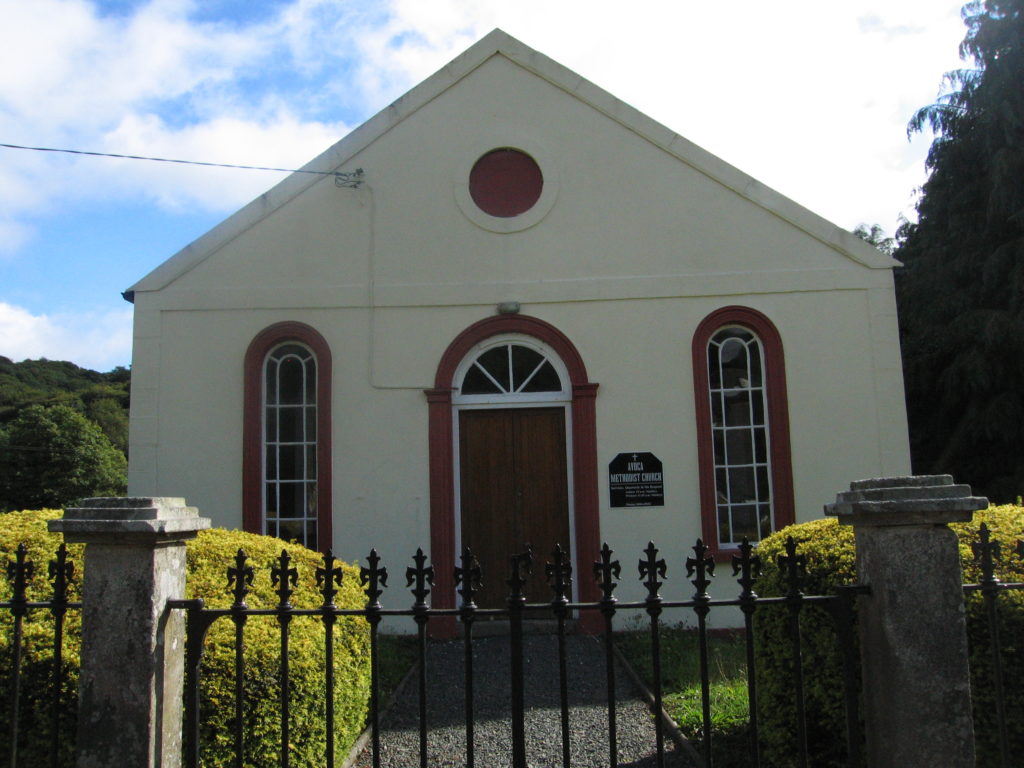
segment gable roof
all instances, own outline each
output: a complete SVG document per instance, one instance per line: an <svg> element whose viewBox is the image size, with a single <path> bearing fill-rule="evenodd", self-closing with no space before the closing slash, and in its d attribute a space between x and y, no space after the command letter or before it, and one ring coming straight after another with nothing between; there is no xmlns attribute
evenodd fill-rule
<svg viewBox="0 0 1024 768"><path fill-rule="evenodd" d="M136 291L154 291L162 289L216 252L219 248L322 179L319 174L340 172L354 155L498 54L592 107L704 175L797 228L841 254L871 269L890 269L900 263L853 235L768 187L647 116L577 74L497 28L432 75L361 125L320 155L226 219L147 274L123 294L129 301Z"/></svg>

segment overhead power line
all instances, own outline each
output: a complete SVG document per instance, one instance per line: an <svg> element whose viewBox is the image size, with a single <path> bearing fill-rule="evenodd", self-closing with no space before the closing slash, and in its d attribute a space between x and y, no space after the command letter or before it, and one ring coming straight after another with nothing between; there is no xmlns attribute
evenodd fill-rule
<svg viewBox="0 0 1024 768"><path fill-rule="evenodd" d="M0 143L0 147L6 148L40 152L59 153L87 156L147 161L199 166L249 170L269 171L291 173L301 173L324 176L333 176L338 186L357 187L362 183L363 172L361 168L351 172L322 171L305 169L294 169L221 163L124 154L45 147L37 147L5 143Z"/></svg>

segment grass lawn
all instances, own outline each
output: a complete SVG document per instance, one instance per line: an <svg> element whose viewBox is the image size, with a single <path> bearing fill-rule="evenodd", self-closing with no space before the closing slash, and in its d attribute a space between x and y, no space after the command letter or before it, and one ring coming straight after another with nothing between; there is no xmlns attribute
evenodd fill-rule
<svg viewBox="0 0 1024 768"><path fill-rule="evenodd" d="M748 756L748 706L745 645L742 634L723 634L709 636L709 664L712 741L716 768L746 765ZM702 711L699 643L696 630L674 627L663 627L660 635L663 703L665 709L698 751L702 751L703 718ZM649 632L635 631L619 634L615 640L636 671L653 690Z"/></svg>
<svg viewBox="0 0 1024 768"><path fill-rule="evenodd" d="M378 638L379 664L379 693L381 704L384 704L409 672L418 659L418 640L416 635L406 635L380 634Z"/></svg>

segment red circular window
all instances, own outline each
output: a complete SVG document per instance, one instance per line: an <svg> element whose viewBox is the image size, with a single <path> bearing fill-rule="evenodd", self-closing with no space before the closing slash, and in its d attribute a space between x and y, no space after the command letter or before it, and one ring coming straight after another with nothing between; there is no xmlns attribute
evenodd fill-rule
<svg viewBox="0 0 1024 768"><path fill-rule="evenodd" d="M477 160L470 173L469 190L474 203L484 212L492 216L507 218L516 216L531 209L540 197L543 186L543 175L535 160L523 152L508 148L501 148L487 153Z"/></svg>

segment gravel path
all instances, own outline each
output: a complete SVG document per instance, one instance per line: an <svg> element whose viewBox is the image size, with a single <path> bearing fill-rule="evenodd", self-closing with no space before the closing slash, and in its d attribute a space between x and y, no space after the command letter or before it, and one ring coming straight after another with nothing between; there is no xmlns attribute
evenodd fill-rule
<svg viewBox="0 0 1024 768"><path fill-rule="evenodd" d="M604 648L594 637L572 636L567 638L567 666L569 683L571 764L574 768L608 766L609 757ZM511 765L509 638L499 636L474 639L475 762L481 768L497 768ZM562 751L558 681L557 638L553 635L531 634L524 639L527 762L531 768L561 766ZM428 646L428 764L433 767L465 766L463 643L458 641ZM618 760L621 767L655 766L655 729L651 712L622 669L616 675ZM384 719L381 732L381 765L390 768L414 768L419 765L418 707L417 683L415 676ZM666 765L677 768L689 765L666 736ZM358 768L373 765L368 746L353 764Z"/></svg>

